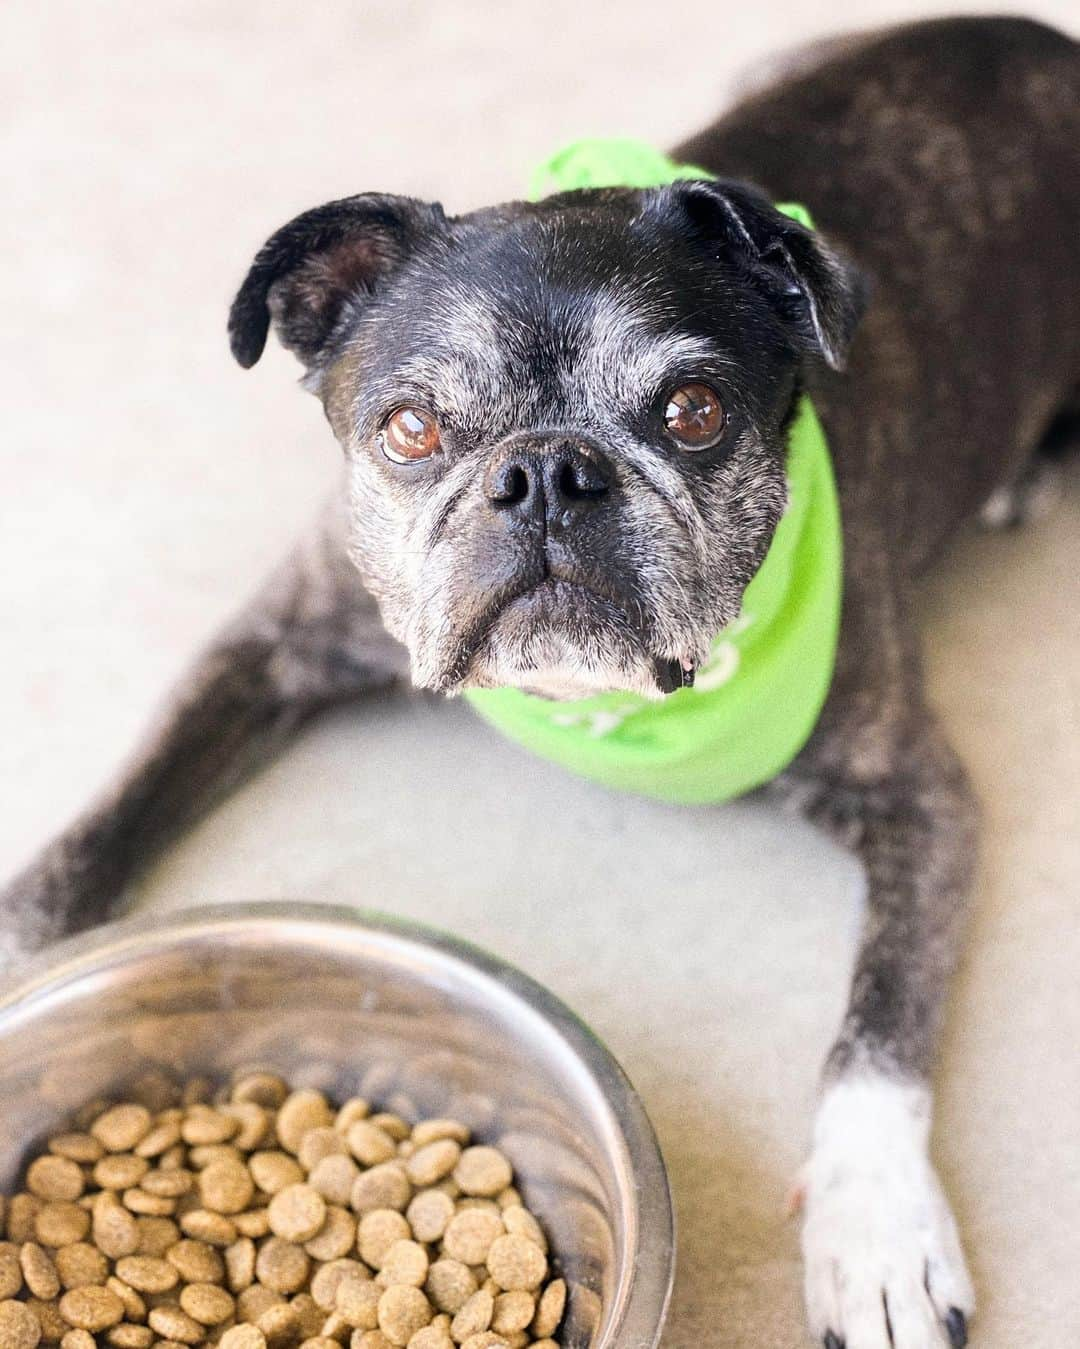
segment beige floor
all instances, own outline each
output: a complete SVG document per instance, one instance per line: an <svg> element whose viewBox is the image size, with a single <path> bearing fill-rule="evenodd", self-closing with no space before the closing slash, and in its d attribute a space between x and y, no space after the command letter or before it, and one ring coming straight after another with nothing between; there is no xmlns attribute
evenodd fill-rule
<svg viewBox="0 0 1080 1349"><path fill-rule="evenodd" d="M3 209L0 292L4 296L0 530L0 874L12 869L83 801L124 752L164 686L298 531L334 474L335 453L316 404L294 388L295 367L277 351L250 375L230 364L223 339L224 307L256 243L295 211L336 195L374 187L442 197L454 209L514 193L536 158L574 134L624 131L666 142L707 118L739 68L822 28L821 5L804 0L671 4L334 2L9 0L0 14ZM670 1164L682 1225L680 1274L667 1343L674 1349L802 1345L795 1232L780 1219L782 1194L805 1144L817 1063L839 1013L862 882L857 867L808 830L755 803L693 813L611 798L523 759L453 707L409 716L389 707L330 718L188 840L144 886L145 903L165 907L211 898L277 895L373 902L450 926L516 960L563 995L605 1036L644 1094ZM1080 474L1056 517L1014 536L965 540L925 597L932 689L986 799L988 825L972 942L957 990L940 1085L937 1153L960 1212L981 1295L978 1346L1054 1349L1080 1340L1080 895L1077 578L1080 573ZM912 4L846 0L829 7L829 27L862 26L916 11ZM1072 0L1035 9L1080 28ZM552 842L539 862L526 840L539 827Z"/></svg>

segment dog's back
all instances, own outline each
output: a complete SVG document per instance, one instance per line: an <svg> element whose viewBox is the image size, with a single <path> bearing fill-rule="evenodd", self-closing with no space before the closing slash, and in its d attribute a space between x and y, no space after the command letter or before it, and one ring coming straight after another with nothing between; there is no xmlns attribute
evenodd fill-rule
<svg viewBox="0 0 1080 1349"><path fill-rule="evenodd" d="M917 24L826 49L822 65L800 69L778 87L749 98L708 131L679 147L678 156L728 175L750 177L778 198L800 200L870 273L874 298L846 380L816 391L833 430L841 480L872 474L897 483L908 559L916 567L1003 482L1018 476L1080 379L1080 45L1053 29L1024 19L956 18ZM896 411L892 428L867 425L865 411L870 405Z"/></svg>

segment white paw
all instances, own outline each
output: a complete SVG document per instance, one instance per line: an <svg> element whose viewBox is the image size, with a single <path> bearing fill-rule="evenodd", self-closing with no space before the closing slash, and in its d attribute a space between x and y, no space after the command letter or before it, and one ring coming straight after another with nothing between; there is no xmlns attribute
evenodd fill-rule
<svg viewBox="0 0 1080 1349"><path fill-rule="evenodd" d="M805 1211L803 1239L807 1312L812 1332L827 1349L960 1349L967 1342L967 1322L974 1310L974 1298L952 1213L926 1153L931 1111L926 1090L873 1073L835 1083L826 1093L816 1120L813 1151L802 1178Z"/></svg>

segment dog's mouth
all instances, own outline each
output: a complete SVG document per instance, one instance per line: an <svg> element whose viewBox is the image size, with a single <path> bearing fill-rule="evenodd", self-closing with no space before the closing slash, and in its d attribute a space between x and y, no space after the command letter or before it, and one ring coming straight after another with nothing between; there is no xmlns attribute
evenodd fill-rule
<svg viewBox="0 0 1080 1349"><path fill-rule="evenodd" d="M570 699L617 691L631 691L656 698L693 685L697 659L689 649L675 656L656 652L647 615L640 603L621 594L602 577L587 576L575 570L545 567L542 575L530 577L494 596L457 641L453 659L439 685L445 693L471 688L512 687L553 699Z"/></svg>

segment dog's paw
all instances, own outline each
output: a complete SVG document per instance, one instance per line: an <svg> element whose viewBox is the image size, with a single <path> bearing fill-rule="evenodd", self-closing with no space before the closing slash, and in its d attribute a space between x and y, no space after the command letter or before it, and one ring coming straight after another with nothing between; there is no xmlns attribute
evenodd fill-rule
<svg viewBox="0 0 1080 1349"><path fill-rule="evenodd" d="M812 1332L827 1349L961 1349L967 1342L967 1325L975 1303L953 1216L927 1154L930 1098L924 1090L875 1075L838 1083L828 1090L817 1118L813 1151L801 1181L804 1210L803 1247L807 1312Z"/></svg>

